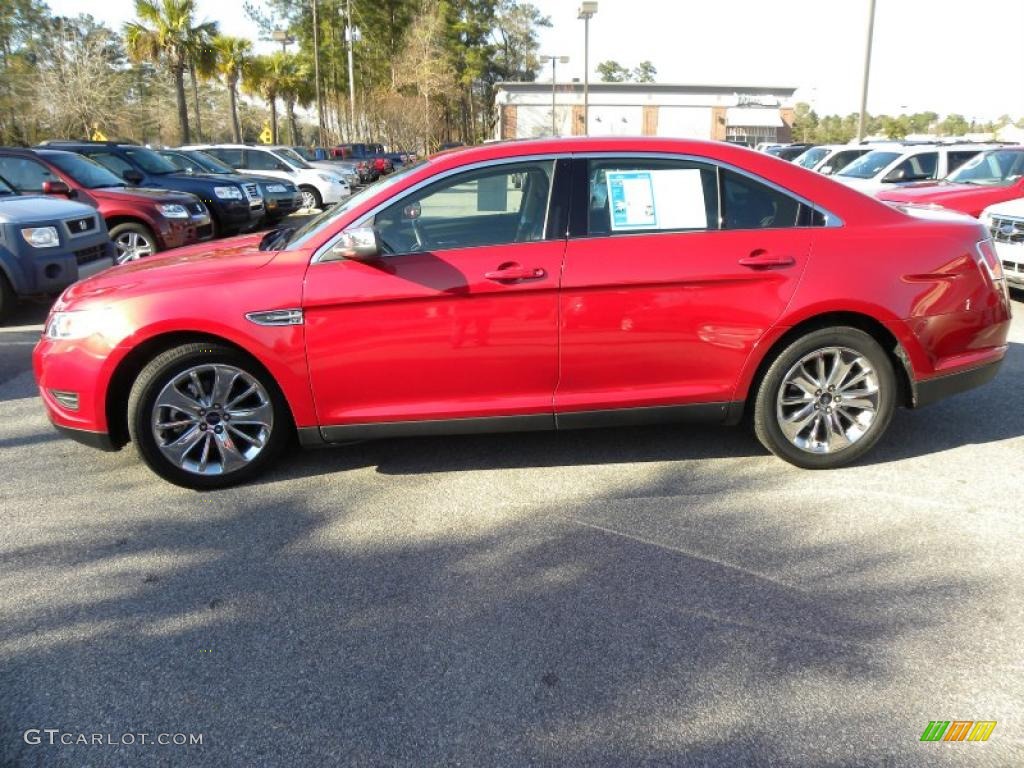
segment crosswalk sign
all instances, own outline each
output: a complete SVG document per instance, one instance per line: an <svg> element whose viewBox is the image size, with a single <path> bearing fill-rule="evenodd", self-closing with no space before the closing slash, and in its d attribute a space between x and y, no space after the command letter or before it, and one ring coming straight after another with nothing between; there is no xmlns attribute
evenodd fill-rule
<svg viewBox="0 0 1024 768"><path fill-rule="evenodd" d="M93 131L91 137L91 141L107 141L108 139L106 135L99 129L98 124L94 124Z"/></svg>
<svg viewBox="0 0 1024 768"><path fill-rule="evenodd" d="M270 144L272 141L272 132L270 127L269 122L264 125L263 129L259 135L259 142L263 144Z"/></svg>

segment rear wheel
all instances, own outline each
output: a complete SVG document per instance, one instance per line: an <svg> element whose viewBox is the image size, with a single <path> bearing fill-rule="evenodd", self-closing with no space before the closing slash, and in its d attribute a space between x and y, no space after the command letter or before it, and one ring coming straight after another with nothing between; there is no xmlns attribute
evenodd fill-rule
<svg viewBox="0 0 1024 768"><path fill-rule="evenodd" d="M309 186L301 186L300 189L302 196L302 204L304 209L318 209L322 207L322 199L320 193L316 188Z"/></svg>
<svg viewBox="0 0 1024 768"><path fill-rule="evenodd" d="M292 430L287 406L276 384L264 370L249 357L233 349L215 344L187 344L160 354L141 371L132 388L128 405L129 433L141 457L153 471L173 483L195 489L212 489L244 482L265 470L281 454Z"/></svg>
<svg viewBox="0 0 1024 768"><path fill-rule="evenodd" d="M778 355L765 374L756 396L753 422L758 439L776 455L797 466L814 469L834 468L853 462L868 452L881 437L891 421L897 398L897 383L892 364L887 354L869 334L850 326L816 330L793 342Z"/></svg>
<svg viewBox="0 0 1024 768"><path fill-rule="evenodd" d="M141 223L131 222L126 222L110 229L110 236L116 247L115 263L121 264L151 255L158 250L156 238L150 229Z"/></svg>

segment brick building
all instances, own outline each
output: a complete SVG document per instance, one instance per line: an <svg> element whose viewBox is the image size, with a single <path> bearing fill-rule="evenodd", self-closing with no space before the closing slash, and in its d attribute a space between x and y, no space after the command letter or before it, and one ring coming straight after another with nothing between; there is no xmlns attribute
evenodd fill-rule
<svg viewBox="0 0 1024 768"><path fill-rule="evenodd" d="M592 83L589 88L589 135L643 135L727 140L752 145L760 142L791 141L793 87L718 85L693 85L630 83ZM498 83L495 97L498 116L495 138L506 139L552 136L552 88L550 82L514 83ZM558 85L555 92L554 126L556 135L584 135L583 85L575 82Z"/></svg>

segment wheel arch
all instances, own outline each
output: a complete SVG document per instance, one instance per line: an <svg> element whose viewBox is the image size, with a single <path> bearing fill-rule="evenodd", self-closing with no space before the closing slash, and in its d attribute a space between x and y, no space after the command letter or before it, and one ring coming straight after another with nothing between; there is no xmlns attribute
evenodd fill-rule
<svg viewBox="0 0 1024 768"><path fill-rule="evenodd" d="M748 380L744 391L742 382L734 400L743 402L747 413L767 370L783 349L795 340L809 333L823 328L843 326L856 328L870 335L884 350L892 363L899 389L897 404L909 407L913 405L913 381L912 364L903 345L894 333L876 317L858 311L829 311L807 317L784 329L755 361L756 365L748 365Z"/></svg>
<svg viewBox="0 0 1024 768"><path fill-rule="evenodd" d="M280 391L288 409L288 416L294 426L295 420L292 404L266 365L254 354L237 343L223 336L211 333L194 331L174 331L155 335L141 342L119 361L110 378L104 406L108 433L113 444L119 449L129 442L128 421L128 400L131 389L140 372L155 357L172 348L191 343L212 343L227 347L250 359Z"/></svg>

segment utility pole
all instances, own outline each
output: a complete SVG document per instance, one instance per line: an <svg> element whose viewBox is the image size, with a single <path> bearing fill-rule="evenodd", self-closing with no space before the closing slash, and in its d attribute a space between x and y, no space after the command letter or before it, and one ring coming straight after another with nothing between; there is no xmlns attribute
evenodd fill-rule
<svg viewBox="0 0 1024 768"><path fill-rule="evenodd" d="M354 35L354 29L352 23L351 4L351 0L347 0L347 16L346 35L348 43L347 59L348 67L348 75L350 110L350 133L349 140L354 142L356 129L355 104L354 71L353 57Z"/></svg>
<svg viewBox="0 0 1024 768"><path fill-rule="evenodd" d="M861 101L857 137L858 143L864 141L868 89L873 38L873 32L876 0L869 0L869 18L868 22Z"/></svg>
<svg viewBox="0 0 1024 768"><path fill-rule="evenodd" d="M552 136L558 136L556 116L556 94L557 72L557 63L567 64L569 61L569 56L557 56L549 55L540 57L541 60L549 60L552 65Z"/></svg>
<svg viewBox="0 0 1024 768"><path fill-rule="evenodd" d="M596 13L598 9L598 3L595 1L586 1L581 3L578 13L578 18L584 20L585 25L584 80L583 94L584 104L584 135L589 135L589 21Z"/></svg>
<svg viewBox="0 0 1024 768"><path fill-rule="evenodd" d="M325 129L323 117L323 108L321 92L319 61L319 39L318 16L318 0L312 0L313 28L314 70L319 138L318 145L322 146L326 143L325 138Z"/></svg>

